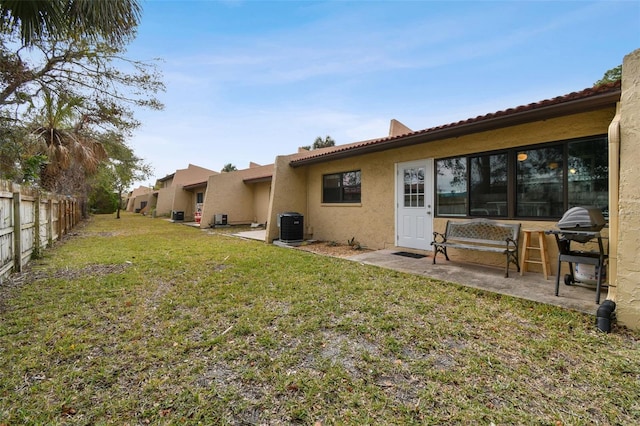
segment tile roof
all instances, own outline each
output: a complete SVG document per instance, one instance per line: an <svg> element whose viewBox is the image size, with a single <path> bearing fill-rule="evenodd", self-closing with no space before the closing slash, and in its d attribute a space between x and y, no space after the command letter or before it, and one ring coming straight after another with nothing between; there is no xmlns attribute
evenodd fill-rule
<svg viewBox="0 0 640 426"><path fill-rule="evenodd" d="M617 81L599 86L541 101L499 111L452 123L395 136L391 136L320 149L292 155L290 165L294 167L362 154L390 149L483 131L575 113L583 112L614 104L620 99L621 82Z"/></svg>

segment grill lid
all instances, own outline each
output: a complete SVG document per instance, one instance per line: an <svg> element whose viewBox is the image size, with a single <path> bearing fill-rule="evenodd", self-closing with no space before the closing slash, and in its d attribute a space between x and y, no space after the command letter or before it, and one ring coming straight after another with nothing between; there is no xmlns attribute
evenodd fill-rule
<svg viewBox="0 0 640 426"><path fill-rule="evenodd" d="M600 209L594 206L581 206L577 207L574 207L566 211L561 219L557 224L558 228L563 230L584 231L596 232L601 230L605 226L606 222Z"/></svg>

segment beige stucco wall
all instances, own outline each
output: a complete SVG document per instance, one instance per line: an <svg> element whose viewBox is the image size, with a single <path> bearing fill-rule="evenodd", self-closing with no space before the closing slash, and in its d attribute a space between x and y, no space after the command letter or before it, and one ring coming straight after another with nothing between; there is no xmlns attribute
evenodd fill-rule
<svg viewBox="0 0 640 426"><path fill-rule="evenodd" d="M218 174L218 172L191 164L190 163L186 169L177 169L171 183L172 186L183 186L207 181L208 177L212 175Z"/></svg>
<svg viewBox="0 0 640 426"><path fill-rule="evenodd" d="M619 225L617 253L617 275L616 308L618 321L622 324L636 329L640 328L640 257L638 253L640 246L640 192L637 187L640 180L640 106L640 49L626 56L623 62L620 129L620 168L619 199Z"/></svg>
<svg viewBox="0 0 640 426"><path fill-rule="evenodd" d="M409 147L391 150L301 167L294 169L280 165L275 176L278 182L274 182L274 206L279 206L277 212L296 210L304 213L307 234L315 239L345 243L353 237L362 245L372 249L390 248L395 246L395 164L426 158L438 158L555 141L607 133L607 128L615 113L614 107L600 110L537 122ZM322 174L361 170L362 203L348 205L322 204ZM452 259L463 256L463 261L504 265L504 256L499 255L488 257L486 253L467 251L460 253L452 250ZM552 270L556 271L557 245L551 237L547 237ZM519 222L525 227L535 229L551 229L556 222ZM308 183L304 190L294 187L293 178L288 178L289 173L305 177ZM434 231L444 231L446 219L434 219ZM281 176L286 181L285 190L279 187ZM276 237L270 230L269 237Z"/></svg>
<svg viewBox="0 0 640 426"><path fill-rule="evenodd" d="M140 196L145 195L151 192L152 190L151 188L144 186L140 186L134 189L131 193L129 197L127 202L127 206L126 210L130 212L134 212L136 208L140 208L140 202L143 198L140 198L136 205L136 198L140 197Z"/></svg>
<svg viewBox="0 0 640 426"><path fill-rule="evenodd" d="M203 182L207 182L209 176L219 174L212 170L190 164L187 168L176 170L173 176L159 183L161 187L157 193L156 216L171 217L173 211L180 211L184 212L184 217L186 221L193 221L194 217L197 192L206 192L204 184L202 189L193 187L188 190L184 190L184 186L194 185Z"/></svg>
<svg viewBox="0 0 640 426"><path fill-rule="evenodd" d="M309 226L306 218L307 210L307 179L306 168L299 168L295 169L288 166L292 156L277 156L274 164L274 168L272 184L272 188L269 200L269 213L266 236L266 241L271 242L275 239L279 239L279 230L277 226L277 220L278 214L289 212L295 212L300 213L304 216L305 230L305 237L313 237L313 228Z"/></svg>
<svg viewBox="0 0 640 426"><path fill-rule="evenodd" d="M156 216L159 217L170 217L172 212L173 203L176 190L176 187L166 187L158 190L157 193Z"/></svg>
<svg viewBox="0 0 640 426"><path fill-rule="evenodd" d="M161 188L168 188L173 186L173 177L171 177L159 182L158 186Z"/></svg>
<svg viewBox="0 0 640 426"><path fill-rule="evenodd" d="M151 203L153 199L153 194L150 192L136 197L134 205L134 212L136 209L140 209L140 213L148 214L152 206ZM144 207L141 206L144 204Z"/></svg>
<svg viewBox="0 0 640 426"><path fill-rule="evenodd" d="M253 185L244 184L242 174L235 172L229 172L210 176L208 181L206 194L205 195L201 223L201 227L207 227L214 222L214 214L227 214L228 224L247 224L253 222L255 216L254 207L254 200Z"/></svg>
<svg viewBox="0 0 640 426"><path fill-rule="evenodd" d="M252 184L253 188L253 194L254 216L253 222L265 224L268 220L269 203L271 188L271 181L267 182L263 182Z"/></svg>

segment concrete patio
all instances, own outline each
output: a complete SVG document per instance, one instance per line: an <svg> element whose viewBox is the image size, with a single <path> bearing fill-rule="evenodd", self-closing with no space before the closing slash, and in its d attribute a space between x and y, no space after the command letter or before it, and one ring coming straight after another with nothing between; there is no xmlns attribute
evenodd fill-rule
<svg viewBox="0 0 640 426"><path fill-rule="evenodd" d="M426 253L427 257L418 259L394 255L399 250L379 250L359 254L348 258L350 260L403 272L420 275L465 286L524 299L574 310L595 315L599 305L595 304L595 290L592 286L576 285L566 286L561 275L559 297L555 297L555 275L551 276L546 281L542 273L526 272L521 276L512 266L508 279L504 277L504 269L453 261L447 261L443 258L438 257L436 265L432 264L433 260L430 253ZM601 303L606 297L606 288L601 294Z"/></svg>

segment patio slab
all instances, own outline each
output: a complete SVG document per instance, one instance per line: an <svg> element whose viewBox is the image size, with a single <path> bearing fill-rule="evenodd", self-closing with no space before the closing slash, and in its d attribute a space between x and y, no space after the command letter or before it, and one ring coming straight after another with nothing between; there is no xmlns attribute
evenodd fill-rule
<svg viewBox="0 0 640 426"><path fill-rule="evenodd" d="M231 234L238 237L247 239L263 241L264 242L266 238L266 230L264 229L260 229L262 230L247 231Z"/></svg>
<svg viewBox="0 0 640 426"><path fill-rule="evenodd" d="M394 255L398 250L391 250L387 249L362 253L348 258L349 260L394 270L423 276L497 293L578 311L595 315L599 306L595 302L595 292L593 288L580 285L566 286L561 278L559 297L555 297L555 275L551 276L546 281L542 273L526 272L521 276L514 268L510 271L508 279L504 277L503 269L440 259L437 264L433 264L431 255L419 259ZM601 301L605 300L607 292L606 287L601 294Z"/></svg>

